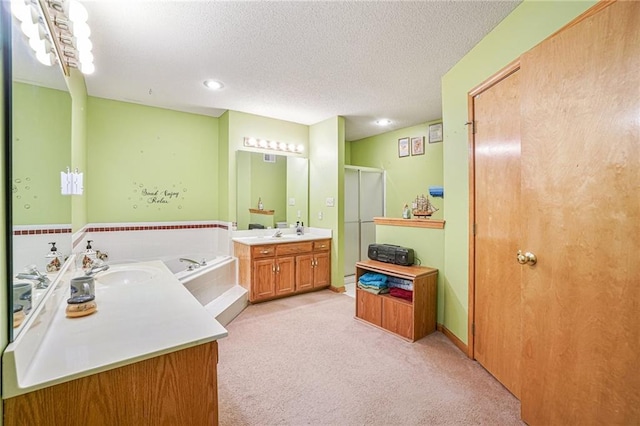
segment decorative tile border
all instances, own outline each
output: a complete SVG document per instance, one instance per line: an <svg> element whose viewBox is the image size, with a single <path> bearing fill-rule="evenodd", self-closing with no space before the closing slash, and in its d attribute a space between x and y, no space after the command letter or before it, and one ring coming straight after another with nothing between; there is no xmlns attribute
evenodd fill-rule
<svg viewBox="0 0 640 426"><path fill-rule="evenodd" d="M228 226L224 224L187 224L185 225L158 225L136 226L93 226L85 228L83 232L110 232L133 231L165 230L197 229L201 229L208 228L208 229L215 228L228 229Z"/></svg>
<svg viewBox="0 0 640 426"><path fill-rule="evenodd" d="M31 235L54 234L64 234L73 232L71 228L55 228L53 229L38 229L18 230L14 230L13 233L14 236Z"/></svg>

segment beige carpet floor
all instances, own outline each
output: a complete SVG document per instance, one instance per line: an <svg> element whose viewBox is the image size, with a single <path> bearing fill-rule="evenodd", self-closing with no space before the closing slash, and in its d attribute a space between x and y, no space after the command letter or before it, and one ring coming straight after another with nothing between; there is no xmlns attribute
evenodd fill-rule
<svg viewBox="0 0 640 426"><path fill-rule="evenodd" d="M228 326L229 336L219 341L218 388L220 425L521 425L519 401L477 363L468 359L442 333L436 332L412 344L354 319L355 303L354 298L324 290L317 292L249 306Z"/></svg>

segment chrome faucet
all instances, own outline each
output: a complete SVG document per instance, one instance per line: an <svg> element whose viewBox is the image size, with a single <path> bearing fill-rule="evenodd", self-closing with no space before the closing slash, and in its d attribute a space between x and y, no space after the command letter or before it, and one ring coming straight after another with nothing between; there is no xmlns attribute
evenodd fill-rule
<svg viewBox="0 0 640 426"><path fill-rule="evenodd" d="M89 269L85 270L85 276L90 277L94 277L97 273L108 270L110 266L101 262L99 263L96 261Z"/></svg>
<svg viewBox="0 0 640 426"><path fill-rule="evenodd" d="M45 289L49 287L50 281L48 277L39 272L35 266L31 266L25 269L28 271L22 273L18 273L16 276L17 279L27 279L36 282L35 289Z"/></svg>
<svg viewBox="0 0 640 426"><path fill-rule="evenodd" d="M275 238L279 237L282 237L282 233L280 229L277 229L273 235L271 236Z"/></svg>
<svg viewBox="0 0 640 426"><path fill-rule="evenodd" d="M192 259L186 258L179 258L179 261L189 263L187 270L192 270L201 266L206 266L206 261L204 258L203 260L199 262Z"/></svg>

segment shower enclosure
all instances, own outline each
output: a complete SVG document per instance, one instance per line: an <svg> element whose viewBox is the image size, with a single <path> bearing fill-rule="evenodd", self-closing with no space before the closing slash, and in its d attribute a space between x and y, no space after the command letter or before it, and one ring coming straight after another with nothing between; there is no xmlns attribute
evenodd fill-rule
<svg viewBox="0 0 640 426"><path fill-rule="evenodd" d="M355 166L345 166L344 180L345 184L345 213L344 217L345 223L344 233L345 237L345 245L344 249L345 257L345 277L355 275L355 262L367 259L367 253L369 244L375 243L375 225L373 221L373 217L383 217L385 213L385 170Z"/></svg>

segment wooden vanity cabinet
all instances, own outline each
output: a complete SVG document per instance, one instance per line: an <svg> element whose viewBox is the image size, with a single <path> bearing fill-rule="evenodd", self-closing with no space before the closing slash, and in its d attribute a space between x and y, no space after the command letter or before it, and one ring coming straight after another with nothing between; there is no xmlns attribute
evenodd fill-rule
<svg viewBox="0 0 640 426"><path fill-rule="evenodd" d="M391 296L387 294L373 294L356 287L356 318L388 331L410 341L415 341L436 330L437 269L419 266L403 266L369 260L356 263L356 280L365 273L372 272L409 280L413 282L413 300L409 301Z"/></svg>
<svg viewBox="0 0 640 426"><path fill-rule="evenodd" d="M9 398L3 401L3 420L5 426L28 426L33 425L68 426L112 425L218 425L217 365L218 359L218 347L217 340L130 364Z"/></svg>
<svg viewBox="0 0 640 426"><path fill-rule="evenodd" d="M330 239L312 241L279 243L259 245L250 245L234 242L234 254L239 260L239 283L249 291L249 301L253 303L303 292L328 287L330 283Z"/></svg>

